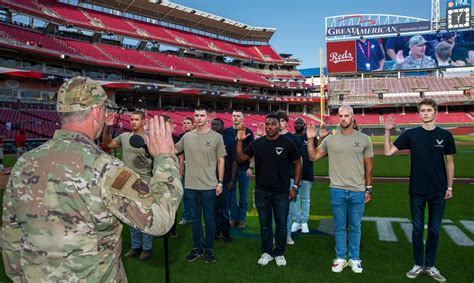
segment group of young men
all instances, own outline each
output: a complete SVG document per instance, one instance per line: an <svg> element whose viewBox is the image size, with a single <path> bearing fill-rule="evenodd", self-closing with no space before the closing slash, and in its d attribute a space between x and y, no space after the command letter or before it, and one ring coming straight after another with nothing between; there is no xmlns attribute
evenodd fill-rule
<svg viewBox="0 0 474 283"><path fill-rule="evenodd" d="M288 132L288 115L282 111L266 116L264 130L258 129L255 141L252 132L242 124L243 114L237 111L232 112L233 127L225 129L223 121L217 118L211 121L211 129L221 134L226 153L224 165L225 175L218 174L218 185L222 179L222 194L217 197L217 210L214 210L217 223L217 233L223 235L224 239L230 239L229 220L236 219L228 216L228 198L226 194L235 193L235 184L239 173L246 177L250 175L249 169L255 169L255 204L259 217L262 253L258 261L259 265L266 265L275 258L277 266L286 266L285 249L287 244L295 244L290 234L299 230L304 233L309 233L308 222L311 186L314 179L313 162L327 156L329 160L330 201L333 214L336 256L332 266L332 272L340 272L349 265L354 273L363 272L360 256L361 223L366 203L371 202L373 187L373 148L369 137L358 130L355 123L353 109L347 104L338 109L339 126L336 134L331 135L323 123L318 131L314 124L306 125L303 117L294 120L294 135ZM385 122L386 130L384 148L385 154L389 156L400 150L411 149L410 206L413 223L413 244L415 265L405 276L413 278L424 272L440 282L446 280L434 265L440 226L446 200L451 198L454 172L453 155L456 151L452 134L436 126L434 121L437 111L437 105L433 99L423 99L418 105L421 127L405 131L394 143L390 143L390 131L396 126L392 115ZM426 203L429 209L428 236L426 251L423 242L424 214ZM195 245L194 256L188 256L188 260L194 260L200 252L200 246ZM247 204L245 198L242 213L244 218ZM248 187L248 179L245 179L245 191Z"/></svg>
<svg viewBox="0 0 474 283"><path fill-rule="evenodd" d="M184 189L183 223L191 222L193 247L186 259L191 262L202 256L209 263L217 260L213 249L215 237L231 243L230 226L246 227L247 195L250 174L255 170L255 206L258 212L261 238L261 255L257 262L263 266L274 260L278 266L286 266L285 249L287 244L294 244L291 233L296 231L309 232L308 222L311 185L314 179L312 162L327 156L329 160L330 201L333 214L336 256L332 266L332 272L341 272L348 264L355 273L363 272L360 256L361 222L365 206L372 198L373 147L368 136L355 129L353 108L344 104L339 110L339 130L331 135L323 123L318 131L314 124L306 125L302 117L295 120L295 135L287 133L288 117L284 112L267 115L256 136L244 125L242 112L232 112L233 126L224 130L224 122L217 118L208 123L208 110L202 106L196 107L192 123L187 117L186 133L172 140L172 120L154 117L149 124L149 132L145 131L145 113L138 111L131 114L132 131L112 139L109 132L114 120L106 116L107 102L105 91L95 81L78 76L62 86L58 95L58 110L61 114L62 128L50 142L23 155L15 165L4 196L3 231L3 258L7 275L14 280L38 278L59 281L74 278L88 280L122 279L125 275L119 257L121 249L121 222L131 226L132 245L126 256L139 256L142 261L150 257L152 236L164 234L176 225L176 211ZM441 282L446 280L434 266L441 222L446 200L451 198L454 172L453 155L456 151L452 135L447 131L435 126L436 104L432 99L423 99L418 106L422 126L406 131L392 144L389 133L396 125L392 118L386 120L384 151L387 156L404 149L411 150L410 203L413 225L413 246L415 265L406 275L410 279L424 272ZM101 151L92 141L102 134L105 146L123 149L123 163ZM427 249L423 242L425 204L429 210ZM146 147L136 145L131 138L138 135L144 139ZM98 267L90 255L101 258L104 264ZM240 201L232 200L239 186ZM64 258L58 266L57 256ZM86 255L92 260L79 260ZM54 241L44 235L54 235ZM37 258L42 258L39 268ZM67 244L72 239L75 245Z"/></svg>

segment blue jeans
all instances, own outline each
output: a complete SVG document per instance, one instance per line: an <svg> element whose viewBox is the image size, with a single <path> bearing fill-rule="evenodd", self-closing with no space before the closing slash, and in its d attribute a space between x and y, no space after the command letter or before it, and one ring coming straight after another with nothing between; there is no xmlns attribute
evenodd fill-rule
<svg viewBox="0 0 474 283"><path fill-rule="evenodd" d="M286 244L287 230L286 223L288 216L289 207L288 192L277 192L255 189L255 202L259 217L261 240L261 248L262 252L270 254L274 257L277 256L284 255ZM273 249L272 216L273 214L275 218L275 249Z"/></svg>
<svg viewBox="0 0 474 283"><path fill-rule="evenodd" d="M431 267L434 266L439 238L440 227L445 207L445 202L444 195L440 196L427 196L410 194L410 208L413 226L412 235L412 241L415 264L421 266ZM423 239L425 207L428 203L428 235L426 243L426 253L425 250Z"/></svg>
<svg viewBox="0 0 474 283"><path fill-rule="evenodd" d="M229 201L230 219L236 221L240 220L244 221L246 220L247 206L248 206L247 199L247 194L249 186L249 178L246 174L247 169L238 169L236 176L237 181L236 186L233 190L230 191ZM239 202L237 206L237 187L239 191Z"/></svg>
<svg viewBox="0 0 474 283"><path fill-rule="evenodd" d="M230 235L229 211L228 208L228 198L229 194L228 187L228 182L224 182L223 184L222 193L217 197L216 204L216 210L215 214L216 220L216 230L221 232L223 235L228 236Z"/></svg>
<svg viewBox="0 0 474 283"><path fill-rule="evenodd" d="M361 221L363 216L365 204L364 206L365 192L355 192L343 189L334 188L330 188L330 199L333 216L334 226L336 259L346 259L347 243L347 220L349 220L349 259L356 260L360 260Z"/></svg>
<svg viewBox="0 0 474 283"><path fill-rule="evenodd" d="M131 237L132 242L131 247L133 249L140 249L148 251L152 250L152 246L153 236L151 235L146 234L137 229L130 227Z"/></svg>
<svg viewBox="0 0 474 283"><path fill-rule="evenodd" d="M185 195L187 195L189 202L191 214L193 248L200 249L213 249L213 246L216 228L215 213L216 193L216 189L204 190L196 190L185 188ZM204 216L205 228L205 240L203 241L202 216Z"/></svg>
<svg viewBox="0 0 474 283"><path fill-rule="evenodd" d="M292 223L308 223L310 207L310 195L312 184L312 182L302 180L300 185L296 199L294 201L290 201L290 207L287 224L288 232L289 236L291 233L291 227ZM294 179L291 179L290 186L290 191L292 186L294 183Z"/></svg>
<svg viewBox="0 0 474 283"><path fill-rule="evenodd" d="M189 206L189 202L188 198L185 193L182 198L183 200L183 208L182 219L186 220L187 221L191 221L191 214ZM183 189L185 186L184 181L184 177L182 181Z"/></svg>

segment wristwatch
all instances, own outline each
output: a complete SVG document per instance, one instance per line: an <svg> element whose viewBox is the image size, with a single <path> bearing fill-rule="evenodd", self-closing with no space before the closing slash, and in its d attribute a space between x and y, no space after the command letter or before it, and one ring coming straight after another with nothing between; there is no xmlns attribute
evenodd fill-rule
<svg viewBox="0 0 474 283"><path fill-rule="evenodd" d="M292 189L298 190L299 186L294 184L293 186L292 184Z"/></svg>
<svg viewBox="0 0 474 283"><path fill-rule="evenodd" d="M373 190L372 188L374 187L371 185L369 186L364 186L366 187L365 192L370 193L368 194L372 194Z"/></svg>
<svg viewBox="0 0 474 283"><path fill-rule="evenodd" d="M223 187L221 186L223 186L223 182L222 181L218 181L217 186Z"/></svg>

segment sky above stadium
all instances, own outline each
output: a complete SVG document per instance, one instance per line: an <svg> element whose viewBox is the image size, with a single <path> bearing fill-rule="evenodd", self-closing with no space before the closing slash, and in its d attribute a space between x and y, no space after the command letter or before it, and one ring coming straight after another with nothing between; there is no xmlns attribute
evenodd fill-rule
<svg viewBox="0 0 474 283"><path fill-rule="evenodd" d="M325 47L324 17L349 14L387 14L417 17L427 19L431 19L431 0L334 0L330 1L316 0L197 0L172 0L172 2L220 16L244 23L252 26L277 28L277 31L270 42L276 51L280 53L289 53L303 62L299 68L308 68L319 67L319 47ZM445 17L446 0L441 0L441 18Z"/></svg>

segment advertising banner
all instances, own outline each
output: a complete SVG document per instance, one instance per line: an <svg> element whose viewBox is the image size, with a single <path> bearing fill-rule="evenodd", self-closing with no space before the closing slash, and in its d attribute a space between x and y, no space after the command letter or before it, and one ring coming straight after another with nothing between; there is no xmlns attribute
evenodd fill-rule
<svg viewBox="0 0 474 283"><path fill-rule="evenodd" d="M431 21L420 21L418 22L403 23L380 25L371 25L363 26L359 25L347 26L333 27L327 28L326 32L326 36L341 36L345 35L352 36L368 36L388 34L406 33L411 32L429 31L431 28Z"/></svg>
<svg viewBox="0 0 474 283"><path fill-rule="evenodd" d="M446 19L446 25L448 30L458 30L463 29L470 28L471 6L471 0L447 0Z"/></svg>
<svg viewBox="0 0 474 283"><path fill-rule="evenodd" d="M474 66L474 31L470 30L461 32L449 32L435 33L407 36L396 36L385 38L362 38L350 41L327 42L327 59L328 73L355 72L367 72L397 70L426 70L439 68L443 69L448 68Z"/></svg>
<svg viewBox="0 0 474 283"><path fill-rule="evenodd" d="M355 41L345 41L341 42L327 42L327 65L328 73L337 73L356 72L356 58Z"/></svg>

